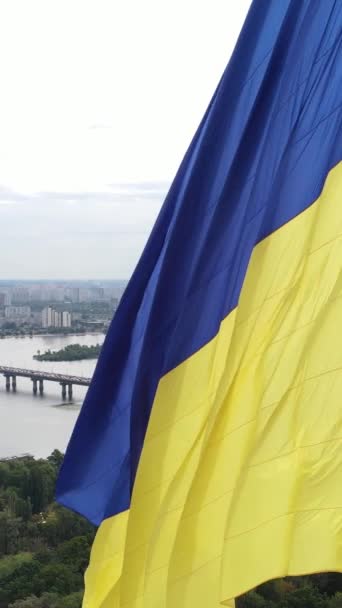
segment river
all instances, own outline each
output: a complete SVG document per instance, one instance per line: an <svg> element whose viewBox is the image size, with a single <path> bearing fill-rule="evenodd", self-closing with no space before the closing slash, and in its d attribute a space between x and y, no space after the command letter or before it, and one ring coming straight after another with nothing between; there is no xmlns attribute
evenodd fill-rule
<svg viewBox="0 0 342 608"><path fill-rule="evenodd" d="M74 386L72 403L63 402L61 394L61 388L58 383L50 382L44 382L44 396L33 395L31 379L17 377L17 393L7 393L5 387L5 378L0 375L0 458L29 453L37 457L46 457L56 448L64 452L69 439L86 392L86 387ZM76 343L87 345L101 344L104 338L104 334L88 334L73 336L47 336L15 338L7 338L0 340L0 365L11 366L32 369L42 369L52 372L91 377L96 364L96 360L90 360L67 362L39 362L32 358L39 349L42 353L48 349L58 350L69 344Z"/></svg>

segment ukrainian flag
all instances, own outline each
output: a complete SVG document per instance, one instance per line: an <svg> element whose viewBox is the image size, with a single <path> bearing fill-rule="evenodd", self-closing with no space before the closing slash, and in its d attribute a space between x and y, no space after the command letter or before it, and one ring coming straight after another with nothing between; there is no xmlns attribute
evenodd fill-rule
<svg viewBox="0 0 342 608"><path fill-rule="evenodd" d="M85 608L215 608L270 578L342 569L342 32L342 2L338 0L254 0L232 58L178 172L147 245L112 323L90 388L67 451L58 486L59 500L99 525L86 578Z"/></svg>

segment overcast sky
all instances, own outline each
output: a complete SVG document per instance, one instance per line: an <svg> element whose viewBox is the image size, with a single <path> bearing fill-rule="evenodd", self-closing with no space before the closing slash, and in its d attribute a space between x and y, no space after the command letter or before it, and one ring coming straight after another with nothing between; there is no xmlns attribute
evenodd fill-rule
<svg viewBox="0 0 342 608"><path fill-rule="evenodd" d="M0 0L0 217L1 233L0 256L0 279L15 278L69 279L74 278L129 278L142 250L165 195L231 54L251 0L29 0Z"/></svg>

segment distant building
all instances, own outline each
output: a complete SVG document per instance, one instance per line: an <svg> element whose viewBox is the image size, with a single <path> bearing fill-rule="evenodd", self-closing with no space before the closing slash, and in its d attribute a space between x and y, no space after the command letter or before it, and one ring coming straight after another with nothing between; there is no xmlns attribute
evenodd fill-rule
<svg viewBox="0 0 342 608"><path fill-rule="evenodd" d="M12 302L15 303L24 303L29 302L30 297L29 290L28 288L22 287L15 287L12 292Z"/></svg>
<svg viewBox="0 0 342 608"><path fill-rule="evenodd" d="M124 283L122 286L109 287L105 287L104 290L104 298L107 300L111 300L115 299L120 300L122 296L126 286Z"/></svg>
<svg viewBox="0 0 342 608"><path fill-rule="evenodd" d="M84 321L83 324L84 327L91 330L99 330L99 331L103 329L105 321L101 321L100 320L96 321Z"/></svg>
<svg viewBox="0 0 342 608"><path fill-rule="evenodd" d="M40 286L34 286L29 289L30 296L30 301L48 301L49 299L49 295L46 289Z"/></svg>
<svg viewBox="0 0 342 608"><path fill-rule="evenodd" d="M65 298L65 290L63 286L49 286L35 285L29 289L29 293L30 301L56 302L63 302Z"/></svg>
<svg viewBox="0 0 342 608"><path fill-rule="evenodd" d="M7 290L3 290L0 294L0 307L10 306L12 303L11 295L10 294Z"/></svg>
<svg viewBox="0 0 342 608"><path fill-rule="evenodd" d="M67 327L65 328L71 327L71 316L70 312L66 311L65 311L63 312L62 313L62 327Z"/></svg>
<svg viewBox="0 0 342 608"><path fill-rule="evenodd" d="M51 288L47 291L48 295L50 301L61 302L63 302L65 297L65 291L64 287L55 287Z"/></svg>
<svg viewBox="0 0 342 608"><path fill-rule="evenodd" d="M105 299L105 295L104 288L100 287L91 287L93 288L88 288L88 293L87 295L88 301L96 302L97 301L102 301Z"/></svg>
<svg viewBox="0 0 342 608"><path fill-rule="evenodd" d="M77 300L81 303L89 302L90 300L89 289L84 287L80 288L79 289L79 300Z"/></svg>
<svg viewBox="0 0 342 608"><path fill-rule="evenodd" d="M61 327L61 318L62 314L60 312L54 311L53 312L53 326L56 327Z"/></svg>
<svg viewBox="0 0 342 608"><path fill-rule="evenodd" d="M10 306L5 306L5 317L7 320L16 321L24 321L29 319L31 314L31 310L30 306L16 306L12 305Z"/></svg>
<svg viewBox="0 0 342 608"><path fill-rule="evenodd" d="M113 308L113 312L117 312L116 311L118 307L119 302L119 298L113 298L112 301Z"/></svg>
<svg viewBox="0 0 342 608"><path fill-rule="evenodd" d="M47 307L43 309L42 314L42 326L43 328L47 328L53 326L53 310L51 307Z"/></svg>
<svg viewBox="0 0 342 608"><path fill-rule="evenodd" d="M45 307L42 312L42 328L54 327L58 328L59 327L64 327L66 328L71 327L71 314L67 311L59 312L55 310L51 307Z"/></svg>
<svg viewBox="0 0 342 608"><path fill-rule="evenodd" d="M79 288L75 287L71 287L73 288L66 288L65 291L65 297L71 301L71 302L76 303L80 302L80 292Z"/></svg>
<svg viewBox="0 0 342 608"><path fill-rule="evenodd" d="M8 291L5 295L5 306L10 306L12 303L12 298L10 293Z"/></svg>
<svg viewBox="0 0 342 608"><path fill-rule="evenodd" d="M83 314L81 313L73 312L72 315L72 320L73 322L77 321L76 322L84 320L83 319Z"/></svg>
<svg viewBox="0 0 342 608"><path fill-rule="evenodd" d="M42 296L43 294L42 289L40 288L36 288L36 287L30 289L30 301L32 302L36 301L40 301L44 298Z"/></svg>

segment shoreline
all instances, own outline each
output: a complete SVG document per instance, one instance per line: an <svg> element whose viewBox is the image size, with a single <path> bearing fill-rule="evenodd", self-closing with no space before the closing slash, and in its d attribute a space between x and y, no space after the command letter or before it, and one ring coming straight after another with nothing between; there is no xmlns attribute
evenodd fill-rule
<svg viewBox="0 0 342 608"><path fill-rule="evenodd" d="M75 336L96 335L101 335L106 336L103 332L98 330L94 331L89 330L89 331L80 332L60 333L42 333L26 334L14 335L10 334L6 335L0 335L0 339L14 338L19 339L27 338L46 337L60 337Z"/></svg>

